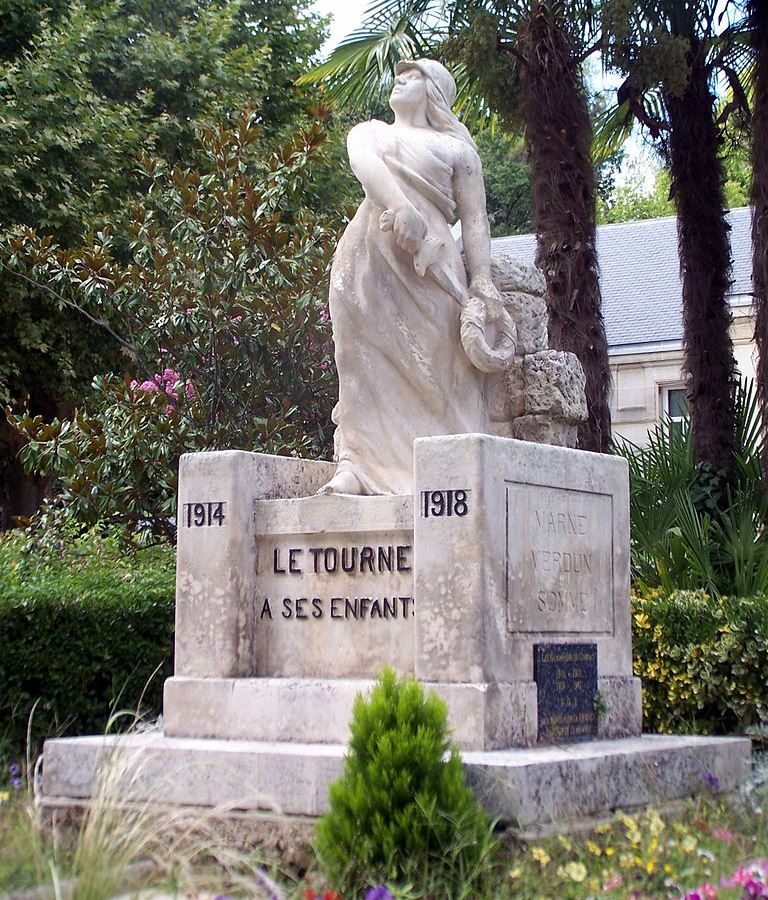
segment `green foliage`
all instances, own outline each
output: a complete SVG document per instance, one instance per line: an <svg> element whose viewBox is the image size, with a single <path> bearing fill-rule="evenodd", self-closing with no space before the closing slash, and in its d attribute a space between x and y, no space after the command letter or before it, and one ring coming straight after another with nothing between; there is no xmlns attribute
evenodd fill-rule
<svg viewBox="0 0 768 900"><path fill-rule="evenodd" d="M58 544L45 546L17 531L0 537L0 760L17 761L23 757L31 711L32 755L42 739L53 733L91 733L103 731L112 711L122 708L136 709L142 696L146 711L159 712L163 680L172 673L174 611L174 555L167 546L128 555L113 534L100 535L96 532Z"/></svg>
<svg viewBox="0 0 768 900"><path fill-rule="evenodd" d="M201 168L173 167L154 157L141 161L150 187L125 224L132 242L122 247L109 227L89 236L85 247L69 251L28 229L9 239L10 259L58 295L62 304L91 317L120 340L132 377L115 374L94 379L91 396L72 419L57 417L50 424L25 413L11 419L29 442L21 455L27 469L54 474L60 485L60 502L83 522L116 521L133 528L143 525L172 537L168 520L175 504L177 459L182 452L231 448L317 455L329 452L330 411L335 390L328 319L325 309L328 270L335 235L302 205L324 137L316 125L265 155L254 119L246 113L236 124L201 131Z"/></svg>
<svg viewBox="0 0 768 900"><path fill-rule="evenodd" d="M706 733L740 731L756 723L768 721L768 683L765 676L765 648L768 641L768 595L712 598L703 591L676 591L670 594L655 590L633 597L633 637L634 671L643 681L644 727L651 731L668 732L693 731Z"/></svg>
<svg viewBox="0 0 768 900"><path fill-rule="evenodd" d="M493 845L488 818L465 785L460 757L449 741L446 704L435 695L425 698L421 687L412 679L399 680L391 670L386 670L367 700L358 695L353 711L350 746L342 778L330 788L330 811L317 823L316 844L321 864L334 885L351 896L369 884L447 878L453 881L452 898L474 896Z"/></svg>
<svg viewBox="0 0 768 900"><path fill-rule="evenodd" d="M532 227L533 215L529 168L522 139L516 139L499 132L485 131L478 136L477 145L482 164L486 193L486 204L493 236L529 233Z"/></svg>
<svg viewBox="0 0 768 900"><path fill-rule="evenodd" d="M620 185L616 186L607 198L599 198L597 211L598 223L604 224L647 219L675 215L675 208L670 196L670 180L668 172L662 168L657 168L653 184L649 190L645 173L639 172Z"/></svg>
<svg viewBox="0 0 768 900"><path fill-rule="evenodd" d="M108 219L116 236L125 239L122 227L135 193L146 187L146 175L136 163L137 152L155 152L171 163L194 164L199 151L198 132L203 124L215 122L249 105L271 130L283 128L311 104L312 93L293 88L293 81L322 43L323 20L309 10L309 1L165 0L139 3L134 0L90 0L84 3L40 2L33 0L0 1L0 229L26 225L52 236L63 248L81 242L83 233ZM28 399L31 411L50 417L68 412L94 374L118 368L118 344L85 317L72 315L46 290L7 270L9 250L0 248L0 331L4 339L0 365L0 404ZM0 526L7 524L6 506L17 504L22 473L12 464L13 442L0 428Z"/></svg>
<svg viewBox="0 0 768 900"><path fill-rule="evenodd" d="M729 487L720 471L694 461L690 429L667 421L652 431L647 447L637 447L628 442L616 442L616 452L628 460L630 480L630 513L633 582L642 590L661 588L667 595L678 589L704 589L716 598L726 594L751 595L763 592L768 584L768 538L765 530L768 519L768 504L762 484L761 454L762 438L753 386L745 382L736 390L737 428L734 480Z"/></svg>

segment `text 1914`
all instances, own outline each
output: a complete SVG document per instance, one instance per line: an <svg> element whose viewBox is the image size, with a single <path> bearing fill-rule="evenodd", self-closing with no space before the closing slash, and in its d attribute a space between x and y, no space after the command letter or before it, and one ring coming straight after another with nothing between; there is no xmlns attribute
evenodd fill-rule
<svg viewBox="0 0 768 900"><path fill-rule="evenodd" d="M182 524L188 528L197 527L220 527L224 525L226 510L226 503L222 501L207 501L205 502L187 503L183 504Z"/></svg>

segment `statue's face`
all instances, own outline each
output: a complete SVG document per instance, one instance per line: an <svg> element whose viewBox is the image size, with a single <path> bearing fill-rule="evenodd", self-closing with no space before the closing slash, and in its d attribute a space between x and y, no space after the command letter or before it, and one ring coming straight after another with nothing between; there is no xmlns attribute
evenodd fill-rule
<svg viewBox="0 0 768 900"><path fill-rule="evenodd" d="M393 111L411 109L426 105L426 84L424 76L420 70L414 67L406 69L396 76L394 85L389 100L389 104Z"/></svg>

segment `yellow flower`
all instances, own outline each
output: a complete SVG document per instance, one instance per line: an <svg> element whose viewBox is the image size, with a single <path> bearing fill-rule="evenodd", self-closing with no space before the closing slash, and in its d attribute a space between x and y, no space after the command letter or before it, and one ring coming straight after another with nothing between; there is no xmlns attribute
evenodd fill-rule
<svg viewBox="0 0 768 900"><path fill-rule="evenodd" d="M615 851L613 847L606 847L604 851L606 857L611 857L613 856Z"/></svg>
<svg viewBox="0 0 768 900"><path fill-rule="evenodd" d="M593 841L589 840L586 843L586 849L591 853L596 856L602 855L602 850L598 844Z"/></svg>
<svg viewBox="0 0 768 900"><path fill-rule="evenodd" d="M10 794L8 791L0 791L0 805L1 805L9 800Z"/></svg>
<svg viewBox="0 0 768 900"><path fill-rule="evenodd" d="M522 867L517 866L509 871L508 876L512 881L518 878L522 875Z"/></svg>
<svg viewBox="0 0 768 900"><path fill-rule="evenodd" d="M652 835L657 836L664 830L665 826L664 822L656 810L651 810L648 815L649 824L649 828Z"/></svg>
<svg viewBox="0 0 768 900"><path fill-rule="evenodd" d="M600 824L595 827L595 832L598 834L605 834L610 831L612 826L610 822L605 822Z"/></svg>
<svg viewBox="0 0 768 900"><path fill-rule="evenodd" d="M647 614L642 612L640 613L636 613L634 617L635 623L637 627L643 629L647 629L651 627L651 623Z"/></svg>
<svg viewBox="0 0 768 900"><path fill-rule="evenodd" d="M599 893L601 889L601 884L599 879L592 877L588 882L588 888L591 894L595 895Z"/></svg>
<svg viewBox="0 0 768 900"><path fill-rule="evenodd" d="M531 852L533 857L540 865L543 869L550 861L550 856L543 847L536 846L532 848Z"/></svg>
<svg viewBox="0 0 768 900"><path fill-rule="evenodd" d="M696 838L691 835L687 835L687 836L683 838L680 845L682 850L686 853L692 853L696 850L697 846L697 842Z"/></svg>
<svg viewBox="0 0 768 900"><path fill-rule="evenodd" d="M645 868L648 874L653 874L656 869L656 859L651 859L646 862Z"/></svg>
<svg viewBox="0 0 768 900"><path fill-rule="evenodd" d="M572 850L572 844L570 840L566 836L562 835L558 835L558 840L562 847L568 851Z"/></svg>
<svg viewBox="0 0 768 900"><path fill-rule="evenodd" d="M576 861L570 861L563 868L565 874L573 881L579 883L583 882L587 875L587 868L583 863Z"/></svg>
<svg viewBox="0 0 768 900"><path fill-rule="evenodd" d="M637 831L637 824L635 820L629 816L623 813L617 813L616 817L620 823L624 825L627 830L631 832Z"/></svg>
<svg viewBox="0 0 768 900"><path fill-rule="evenodd" d="M626 853L622 853L619 857L619 864L621 868L631 868L634 864L634 857L630 854Z"/></svg>
<svg viewBox="0 0 768 900"><path fill-rule="evenodd" d="M664 873L671 876L675 873L674 872L673 868L669 863L665 863L663 869Z"/></svg>

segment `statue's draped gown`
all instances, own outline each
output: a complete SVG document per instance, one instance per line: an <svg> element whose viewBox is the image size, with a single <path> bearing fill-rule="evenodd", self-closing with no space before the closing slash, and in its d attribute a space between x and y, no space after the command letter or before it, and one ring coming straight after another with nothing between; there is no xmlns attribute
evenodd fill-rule
<svg viewBox="0 0 768 900"><path fill-rule="evenodd" d="M378 220L384 210L367 197L358 209L338 245L331 272L330 301L339 384L339 400L333 413L338 471L352 471L367 494L413 493L413 440L418 437L488 431L483 375L468 362L459 335L460 307L456 299L436 282L428 271L423 278L416 273L412 254L398 247L393 231L381 231ZM427 236L446 242L440 265L452 271L458 283L466 288L466 276L461 256L449 227L456 217L452 167L419 141L408 146L398 137L394 151L381 153L390 175L427 223Z"/></svg>

